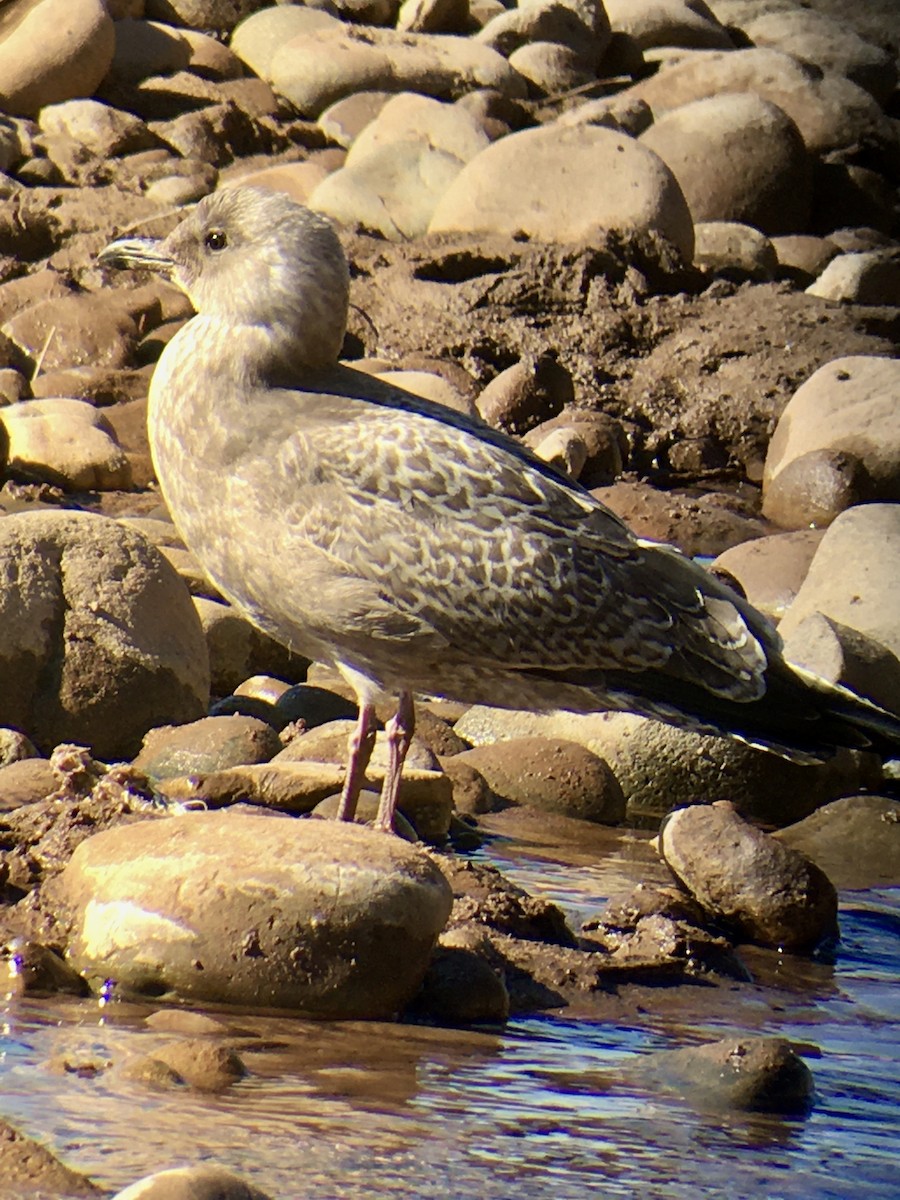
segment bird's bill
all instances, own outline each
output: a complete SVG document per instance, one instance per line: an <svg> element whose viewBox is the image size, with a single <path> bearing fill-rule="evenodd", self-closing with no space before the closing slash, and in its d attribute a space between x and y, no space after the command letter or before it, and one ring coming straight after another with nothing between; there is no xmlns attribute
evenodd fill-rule
<svg viewBox="0 0 900 1200"><path fill-rule="evenodd" d="M169 277L175 265L168 256L162 252L160 241L148 238L127 238L117 240L106 246L98 256L97 261L100 266L122 269L149 270Z"/></svg>

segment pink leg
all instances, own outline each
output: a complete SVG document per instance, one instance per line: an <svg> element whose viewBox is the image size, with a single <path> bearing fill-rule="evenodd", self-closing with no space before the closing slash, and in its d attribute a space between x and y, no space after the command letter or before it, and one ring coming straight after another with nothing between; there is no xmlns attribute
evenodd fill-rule
<svg viewBox="0 0 900 1200"><path fill-rule="evenodd" d="M415 727L415 716L414 705L411 693L404 691L399 694L397 711L386 727L386 735L388 743L388 767L385 776L375 823L376 828L386 832L393 832L393 821L405 758L410 746Z"/></svg>
<svg viewBox="0 0 900 1200"><path fill-rule="evenodd" d="M357 724L349 740L349 750L346 774L338 810L338 820L354 821L359 795L375 742L374 707L371 703L361 702L359 708L359 712Z"/></svg>

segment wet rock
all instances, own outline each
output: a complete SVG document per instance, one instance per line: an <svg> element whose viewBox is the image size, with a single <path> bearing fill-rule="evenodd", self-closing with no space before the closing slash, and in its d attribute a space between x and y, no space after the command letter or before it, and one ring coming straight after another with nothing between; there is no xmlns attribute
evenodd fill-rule
<svg viewBox="0 0 900 1200"><path fill-rule="evenodd" d="M695 223L694 265L702 270L712 272L724 278L740 281L748 279L760 282L774 279L777 266L777 257L769 239L750 225L731 221L718 220Z"/></svg>
<svg viewBox="0 0 900 1200"><path fill-rule="evenodd" d="M467 939L459 934L473 924L518 939L549 943L564 947L574 947L577 941L568 926L564 914L556 905L541 896L531 895L510 881L496 868L488 864L465 859L436 854L435 858L452 888L454 899L452 912L447 931L442 937L442 945L468 945Z"/></svg>
<svg viewBox="0 0 900 1200"><path fill-rule="evenodd" d="M417 91L436 98L449 98L475 88L490 87L511 95L523 95L525 84L500 54L469 39L401 33L391 30L357 30L340 24L335 28L327 26L295 37L275 51L266 77L276 91L287 98L302 115L315 118L334 101L360 90Z"/></svg>
<svg viewBox="0 0 900 1200"><path fill-rule="evenodd" d="M481 955L461 947L445 946L436 950L412 1009L413 1014L447 1025L495 1024L505 1022L509 1015L509 994L503 980Z"/></svg>
<svg viewBox="0 0 900 1200"><path fill-rule="evenodd" d="M150 1057L164 1064L195 1091L211 1093L223 1091L247 1075L247 1069L238 1054L226 1045L203 1038L194 1037L175 1041L155 1050Z"/></svg>
<svg viewBox="0 0 900 1200"><path fill-rule="evenodd" d="M740 591L752 605L777 624L795 599L824 533L818 530L800 530L795 532L776 534L744 542L723 552L711 565L711 572L729 583L736 582Z"/></svg>
<svg viewBox="0 0 900 1200"><path fill-rule="evenodd" d="M702 979L711 974L745 981L750 977L729 940L709 928L709 922L700 905L677 889L641 884L626 896L612 898L601 914L586 921L582 926L583 944L604 951L604 973L628 982L676 983L691 979Z"/></svg>
<svg viewBox="0 0 900 1200"><path fill-rule="evenodd" d="M0 668L6 683L0 695L0 723L27 729L36 745L47 751L63 740L92 746L97 756L110 760L133 753L146 729L162 722L192 720L205 710L208 694L208 656L200 624L185 588L154 548L142 536L107 518L80 512L36 511L0 518L0 556L12 566L15 586L0 587Z"/></svg>
<svg viewBox="0 0 900 1200"><path fill-rule="evenodd" d="M80 996L89 995L89 988L85 980L67 964L57 953L37 942L16 938L0 951L0 960L5 959L8 977L7 986L10 993L17 995L48 994L66 994Z"/></svg>
<svg viewBox="0 0 900 1200"><path fill-rule="evenodd" d="M61 899L71 916L70 960L96 983L111 978L127 991L259 1006L283 1007L322 1017L388 1019L410 1000L423 978L433 945L450 912L450 892L445 878L426 855L395 838L347 823L279 820L234 813L197 813L108 831L82 844L59 879Z"/></svg>
<svg viewBox="0 0 900 1200"><path fill-rule="evenodd" d="M5 8L3 28L0 32L0 107L6 112L33 117L43 106L78 97L90 96L105 75L113 58L115 38L113 23L102 0L81 0L76 7L66 0L15 0Z"/></svg>
<svg viewBox="0 0 900 1200"><path fill-rule="evenodd" d="M46 797L56 787L56 780L48 759L32 758L0 767L0 811L11 811L23 805L32 804Z"/></svg>
<svg viewBox="0 0 900 1200"><path fill-rule="evenodd" d="M265 1193L223 1168L207 1165L193 1167L182 1167L163 1171L147 1176L116 1194L111 1200L275 1200L269 1194Z"/></svg>
<svg viewBox="0 0 900 1200"><path fill-rule="evenodd" d="M818 369L794 393L780 417L768 448L764 477L764 500L781 473L794 461L815 451L843 451L855 457L863 466L878 499L900 499L900 415L896 401L900 380L900 362L889 357L860 355L837 358Z"/></svg>
<svg viewBox="0 0 900 1200"><path fill-rule="evenodd" d="M604 0L613 31L630 35L643 49L659 46L671 46L695 49L731 49L733 44L728 32L703 0Z"/></svg>
<svg viewBox="0 0 900 1200"><path fill-rule="evenodd" d="M863 463L853 454L839 449L817 449L790 460L767 485L763 505L764 515L775 524L785 529L824 528L831 524L839 514L854 506L873 498L873 485Z"/></svg>
<svg viewBox="0 0 900 1200"><path fill-rule="evenodd" d="M805 819L773 835L785 845L806 855L830 878L835 887L842 889L896 887L900 881L900 802L877 794L843 797L817 810Z"/></svg>
<svg viewBox="0 0 900 1200"><path fill-rule="evenodd" d="M831 260L820 275L806 290L806 294L828 300L860 304L900 306L900 253L873 251L868 253L843 254Z"/></svg>
<svg viewBox="0 0 900 1200"><path fill-rule="evenodd" d="M878 103L864 90L840 75L827 73L774 49L752 48L687 56L630 88L625 94L645 100L657 116L697 100L725 93L754 93L783 110L797 124L810 154L822 153L850 145L865 137L890 153L894 147L893 133Z"/></svg>
<svg viewBox="0 0 900 1200"><path fill-rule="evenodd" d="M160 1092L180 1089L185 1086L185 1082L178 1073L155 1057L148 1055L127 1063L122 1072L125 1079L131 1082L137 1083L151 1090Z"/></svg>
<svg viewBox="0 0 900 1200"><path fill-rule="evenodd" d="M536 359L525 358L501 372L483 389L476 402L478 413L488 424L512 434L521 434L558 414L573 398L572 378L554 356L548 354Z"/></svg>
<svg viewBox="0 0 900 1200"><path fill-rule="evenodd" d="M694 222L734 222L749 226L764 234L790 234L806 227L810 211L812 174L802 137L794 122L779 107L752 93L729 93L691 102L662 115L639 139L663 159L675 175L688 203Z"/></svg>
<svg viewBox="0 0 900 1200"><path fill-rule="evenodd" d="M224 770L234 766L267 762L281 750L281 743L275 730L264 722L251 717L235 715L205 717L184 725L156 728L147 732L133 766L158 780L179 776Z"/></svg>
<svg viewBox="0 0 900 1200"><path fill-rule="evenodd" d="M46 1195L70 1197L100 1197L104 1193L86 1177L68 1168L43 1146L4 1121L0 1121L0 1197L4 1200L21 1200L30 1195Z"/></svg>
<svg viewBox="0 0 900 1200"><path fill-rule="evenodd" d="M900 695L900 658L881 643L818 612L810 612L784 639L784 652L787 659L831 683L838 683L890 710L897 708Z"/></svg>
<svg viewBox="0 0 900 1200"><path fill-rule="evenodd" d="M744 940L789 951L810 951L824 939L834 936L837 929L837 893L826 875L809 859L744 821L729 802L718 802L711 805L695 805L670 814L660 829L660 854L678 880L709 915Z"/></svg>
<svg viewBox="0 0 900 1200"><path fill-rule="evenodd" d="M790 637L809 613L818 612L839 623L862 632L900 657L900 617L896 600L896 563L900 554L900 504L867 504L855 507L839 515L825 533L812 561L804 582L779 627L783 637Z"/></svg>
<svg viewBox="0 0 900 1200"><path fill-rule="evenodd" d="M606 763L578 743L546 738L518 738L468 750L456 758L480 772L496 796L510 803L528 805L580 819L615 825L625 817L625 800L618 782Z"/></svg>
<svg viewBox="0 0 900 1200"><path fill-rule="evenodd" d="M327 176L310 195L310 206L346 224L358 223L392 240L409 239L425 232L438 201L465 164L490 143L477 122L462 108L405 92L389 101L352 143L344 167Z"/></svg>
<svg viewBox="0 0 900 1200"><path fill-rule="evenodd" d="M195 1038L201 1035L215 1035L226 1034L232 1030L228 1021L213 1017L205 1013L192 1012L179 1008L162 1008L148 1016L145 1023L150 1028L160 1032L168 1032Z"/></svg>
<svg viewBox="0 0 900 1200"><path fill-rule="evenodd" d="M459 232L474 231L512 235L523 232L540 241L574 241L590 236L597 229L654 231L665 238L689 259L693 250L693 227L687 203L673 175L657 156L632 139L597 126L586 125L567 128L551 126L514 133L495 142L464 167L439 202L429 227L430 232ZM561 172L568 183L564 193L557 186Z"/></svg>
<svg viewBox="0 0 900 1200"><path fill-rule="evenodd" d="M873 756L843 750L826 763L805 767L730 739L695 734L635 715L623 713L572 714L568 713L542 714L473 706L456 725L457 732L479 746L505 738L532 736L564 738L579 742L608 763L626 798L626 820L641 827L653 827L665 813L679 806L724 799L733 801L740 812L764 823L779 826L801 819L822 804L861 786L877 786L881 776L880 764Z"/></svg>
<svg viewBox="0 0 900 1200"><path fill-rule="evenodd" d="M9 440L8 469L31 480L42 480L72 491L128 489L132 482L131 466L127 456L117 441L112 427L102 413L84 401L66 398L46 398L22 401L6 407L0 416Z"/></svg>
<svg viewBox="0 0 900 1200"><path fill-rule="evenodd" d="M724 1110L804 1115L813 1104L815 1088L812 1074L787 1040L775 1037L745 1036L669 1051L658 1052L641 1061L637 1068L639 1076L647 1076L681 1093L697 1107L718 1114Z"/></svg>

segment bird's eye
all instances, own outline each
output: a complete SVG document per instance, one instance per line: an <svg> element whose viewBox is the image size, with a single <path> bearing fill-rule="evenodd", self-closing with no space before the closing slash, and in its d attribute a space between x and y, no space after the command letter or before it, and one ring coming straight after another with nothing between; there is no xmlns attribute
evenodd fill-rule
<svg viewBox="0 0 900 1200"><path fill-rule="evenodd" d="M227 238L225 233L221 230L216 229L208 232L205 236L204 243L207 248L213 251L219 251L223 249L227 246Z"/></svg>

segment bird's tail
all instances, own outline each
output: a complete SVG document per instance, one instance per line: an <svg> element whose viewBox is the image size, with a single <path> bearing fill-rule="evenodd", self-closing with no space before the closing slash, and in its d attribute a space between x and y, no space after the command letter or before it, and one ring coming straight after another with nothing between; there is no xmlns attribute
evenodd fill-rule
<svg viewBox="0 0 900 1200"><path fill-rule="evenodd" d="M859 695L843 685L830 683L804 668L792 663L788 668L792 675L801 680L810 699L817 696L819 703L812 702L820 713L819 723L828 744L870 750L885 757L900 758L900 716Z"/></svg>
<svg viewBox="0 0 900 1200"><path fill-rule="evenodd" d="M838 684L832 684L807 670L789 663L776 654L770 654L765 693L753 701L738 701L714 695L702 685L661 672L644 671L641 676L640 694L632 691L629 703L620 704L632 711L700 733L732 737L799 763L818 763L830 758L838 748L865 750L887 757L900 757L900 717ZM629 692L627 676L607 672L603 682L623 695Z"/></svg>

